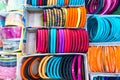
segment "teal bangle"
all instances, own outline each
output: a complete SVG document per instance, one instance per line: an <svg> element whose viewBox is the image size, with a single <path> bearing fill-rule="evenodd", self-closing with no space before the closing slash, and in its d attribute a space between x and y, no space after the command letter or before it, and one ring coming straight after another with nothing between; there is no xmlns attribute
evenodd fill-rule
<svg viewBox="0 0 120 80"><path fill-rule="evenodd" d="M32 0L32 6L37 6L37 0Z"/></svg>
<svg viewBox="0 0 120 80"><path fill-rule="evenodd" d="M50 45L50 53L55 53L56 51L56 29L54 28L53 27L50 31L50 35L51 33L50 38L51 36Z"/></svg>
<svg viewBox="0 0 120 80"><path fill-rule="evenodd" d="M59 57L54 57L54 58L51 64L50 69L50 73L52 78L55 79L58 77L55 75L54 76L53 67L56 66L55 63L58 58Z"/></svg>
<svg viewBox="0 0 120 80"><path fill-rule="evenodd" d="M47 64L46 69L46 73L48 77L52 78L50 70L50 66L53 61L54 57L53 57L51 58L50 58Z"/></svg>

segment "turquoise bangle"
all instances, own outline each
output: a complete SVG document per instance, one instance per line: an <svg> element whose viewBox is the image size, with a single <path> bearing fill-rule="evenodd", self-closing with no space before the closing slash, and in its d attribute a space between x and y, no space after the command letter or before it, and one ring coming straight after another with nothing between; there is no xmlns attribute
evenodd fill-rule
<svg viewBox="0 0 120 80"><path fill-rule="evenodd" d="M58 62L57 65L56 71L57 69L57 74L58 78L61 78L59 71L60 69L60 65L62 58L63 57L60 57Z"/></svg>
<svg viewBox="0 0 120 80"><path fill-rule="evenodd" d="M53 73L54 72L53 74L57 77L55 78L61 78L59 73L59 69L61 58L62 57L58 57L54 65L55 65L53 69Z"/></svg>
<svg viewBox="0 0 120 80"><path fill-rule="evenodd" d="M32 0L32 6L37 6L37 0Z"/></svg>
<svg viewBox="0 0 120 80"><path fill-rule="evenodd" d="M92 16L88 18L88 22L87 27L90 39L90 41L91 41L95 42L99 40L99 36L101 36L103 31L103 28L101 26L102 21L101 20L98 16ZM95 33L95 31L96 31L96 32Z"/></svg>
<svg viewBox="0 0 120 80"><path fill-rule="evenodd" d="M106 18L111 26L111 29L110 34L106 40L107 41L111 41L111 40L114 36L114 35L116 32L115 25L113 23L113 19L111 18L106 17Z"/></svg>
<svg viewBox="0 0 120 80"><path fill-rule="evenodd" d="M50 44L50 53L55 53L56 51L56 29L52 28L50 32L51 36L50 34L51 37Z"/></svg>
<svg viewBox="0 0 120 80"><path fill-rule="evenodd" d="M105 32L104 36L103 41L106 41L107 37L108 38L110 30L110 25L108 21L103 17L104 18L102 18L105 25L104 27L105 29L104 34Z"/></svg>
<svg viewBox="0 0 120 80"><path fill-rule="evenodd" d="M50 66L53 61L54 57L50 58L47 64L46 69L46 73L48 77L52 78L51 74L50 73Z"/></svg>
<svg viewBox="0 0 120 80"><path fill-rule="evenodd" d="M113 26L114 28L114 32L115 30L113 38L109 41L116 41L116 38L118 38L117 34L118 35L120 31L120 29L118 25L119 24L120 24L118 20L116 19L118 18L113 18L113 17L109 19L113 19L112 20L113 23L111 23L115 26Z"/></svg>
<svg viewBox="0 0 120 80"><path fill-rule="evenodd" d="M50 69L50 73L52 78L57 78L57 76L56 75L52 75L54 74L53 70L53 66L55 66L55 63L58 58L56 57L55 56L51 64Z"/></svg>

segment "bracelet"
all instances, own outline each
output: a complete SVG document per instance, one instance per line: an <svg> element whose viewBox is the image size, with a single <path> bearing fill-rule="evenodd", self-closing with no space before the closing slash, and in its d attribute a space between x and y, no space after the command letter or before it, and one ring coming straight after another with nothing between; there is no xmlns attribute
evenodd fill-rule
<svg viewBox="0 0 120 80"><path fill-rule="evenodd" d="M32 0L32 6L37 6L37 0Z"/></svg>
<svg viewBox="0 0 120 80"><path fill-rule="evenodd" d="M77 59L77 56L75 56L72 62L72 76L74 80L77 80L75 73L75 63Z"/></svg>
<svg viewBox="0 0 120 80"><path fill-rule="evenodd" d="M29 61L33 58L31 57L28 58L23 62L21 67L20 72L22 79L27 80L28 80L24 74L25 68L25 67L28 62Z"/></svg>
<svg viewBox="0 0 120 80"><path fill-rule="evenodd" d="M51 40L50 44L51 42L50 47L50 53L55 53L56 51L56 29L51 29L51 36L52 34L51 38L50 42Z"/></svg>
<svg viewBox="0 0 120 80"><path fill-rule="evenodd" d="M36 58L30 63L29 72L32 78L33 77L35 79L39 79L39 74L38 73L36 74L33 73L33 70L32 70L35 63L36 62L38 61L39 62L42 60L40 58Z"/></svg>

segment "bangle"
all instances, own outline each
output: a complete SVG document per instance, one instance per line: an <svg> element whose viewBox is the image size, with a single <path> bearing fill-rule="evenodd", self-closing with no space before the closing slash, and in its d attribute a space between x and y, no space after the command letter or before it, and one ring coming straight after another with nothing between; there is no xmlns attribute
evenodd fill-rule
<svg viewBox="0 0 120 80"><path fill-rule="evenodd" d="M48 9L49 19L49 27L52 26L52 14L50 9Z"/></svg>
<svg viewBox="0 0 120 80"><path fill-rule="evenodd" d="M62 16L62 27L66 26L65 25L65 15L66 17L65 12L65 8L61 8L62 14L61 12Z"/></svg>
<svg viewBox="0 0 120 80"><path fill-rule="evenodd" d="M37 6L37 0L32 0L32 6Z"/></svg>
<svg viewBox="0 0 120 80"><path fill-rule="evenodd" d="M23 80L28 80L24 74L25 68L26 64L27 66L28 61L32 59L32 57L27 58L24 62L23 62L20 70L21 72L20 73Z"/></svg>
<svg viewBox="0 0 120 80"><path fill-rule="evenodd" d="M64 3L66 5L70 4L69 3L69 0L65 0Z"/></svg>
<svg viewBox="0 0 120 80"><path fill-rule="evenodd" d="M64 52L64 33L63 29L60 29L59 32L60 39L59 48L59 52L62 53Z"/></svg>
<svg viewBox="0 0 120 80"><path fill-rule="evenodd" d="M66 66L65 64L66 68L66 71L65 69L67 80L72 80L72 74L71 76L72 70L73 69L69 67L71 67L71 63L73 58L71 55L67 61L66 62Z"/></svg>
<svg viewBox="0 0 120 80"><path fill-rule="evenodd" d="M55 21L54 23L55 19L54 12L55 11L51 10L52 22L52 26L55 26Z"/></svg>
<svg viewBox="0 0 120 80"><path fill-rule="evenodd" d="M43 16L44 23L44 26L47 26L47 17L46 10L43 10L43 14L44 18Z"/></svg>
<svg viewBox="0 0 120 80"><path fill-rule="evenodd" d="M81 9L79 8L77 8L77 15L78 15L76 27L78 28L79 24L81 21Z"/></svg>
<svg viewBox="0 0 120 80"><path fill-rule="evenodd" d="M55 20L54 18L55 21L54 22L55 26L57 26L57 11L54 7L53 11L54 11Z"/></svg>
<svg viewBox="0 0 120 80"><path fill-rule="evenodd" d="M78 56L78 80L82 80L82 69L81 71L82 67L82 56Z"/></svg>
<svg viewBox="0 0 120 80"><path fill-rule="evenodd" d="M74 80L77 80L75 73L75 65L77 58L77 56L74 56L74 58L72 62L72 76Z"/></svg>
<svg viewBox="0 0 120 80"><path fill-rule="evenodd" d="M44 61L41 68L42 70L42 72L44 79L48 79L50 77L46 76L45 72L46 74L46 66L49 59L53 57L52 56L48 56Z"/></svg>
<svg viewBox="0 0 120 80"><path fill-rule="evenodd" d="M60 38L59 37L59 30L57 30L57 35L56 46L56 53L59 53L59 44L60 46L59 42Z"/></svg>
<svg viewBox="0 0 120 80"><path fill-rule="evenodd" d="M71 38L70 40L71 37L70 32L72 32L68 29L66 29L66 39L67 39L65 43L66 43L66 52L70 52L71 48Z"/></svg>
<svg viewBox="0 0 120 80"><path fill-rule="evenodd" d="M38 74L33 74L32 68L33 70L33 65L36 64L34 63L38 61L39 63L41 59L40 58L36 58L30 63L29 72L32 78L33 77L35 79L39 79L39 74L37 73Z"/></svg>
<svg viewBox="0 0 120 80"><path fill-rule="evenodd" d="M63 22L62 24L63 20L62 22L63 18L62 15L62 11L63 10L59 9L60 19L60 27L64 27L62 26Z"/></svg>
<svg viewBox="0 0 120 80"><path fill-rule="evenodd" d="M42 68L44 61L50 56L45 56L47 57L44 57L41 61L39 65L38 72L39 72L39 76L44 79L44 74L42 74Z"/></svg>
<svg viewBox="0 0 120 80"><path fill-rule="evenodd" d="M47 19L47 26L50 27L50 18L49 11L50 10L46 9Z"/></svg>
<svg viewBox="0 0 120 80"><path fill-rule="evenodd" d="M27 0L27 4L28 4L32 5L32 0Z"/></svg>
<svg viewBox="0 0 120 80"><path fill-rule="evenodd" d="M51 29L50 34L51 32L51 39L50 42L51 40L50 45L50 53L55 53L56 51L56 29Z"/></svg>
<svg viewBox="0 0 120 80"><path fill-rule="evenodd" d="M70 8L67 8L67 12L66 16L67 14L66 19L66 27L69 27L69 22L70 18L69 20L70 16Z"/></svg>

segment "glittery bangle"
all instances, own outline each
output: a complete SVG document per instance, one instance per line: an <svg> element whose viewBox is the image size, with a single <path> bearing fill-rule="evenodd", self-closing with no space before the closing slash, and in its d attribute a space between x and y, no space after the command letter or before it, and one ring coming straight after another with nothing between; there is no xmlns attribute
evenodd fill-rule
<svg viewBox="0 0 120 80"><path fill-rule="evenodd" d="M52 18L52 26L56 25L55 24L55 21L54 23L55 19L54 12L55 11L51 10Z"/></svg>
<svg viewBox="0 0 120 80"><path fill-rule="evenodd" d="M65 19L66 15L65 12L65 8L61 8L62 12L62 27L66 26L65 25Z"/></svg>
<svg viewBox="0 0 120 80"><path fill-rule="evenodd" d="M60 19L60 27L62 27L62 21L63 23L62 18L62 13L61 9L59 9Z"/></svg>
<svg viewBox="0 0 120 80"><path fill-rule="evenodd" d="M54 7L53 12L54 10L54 17L55 17L54 21L54 25L57 26L57 11Z"/></svg>

